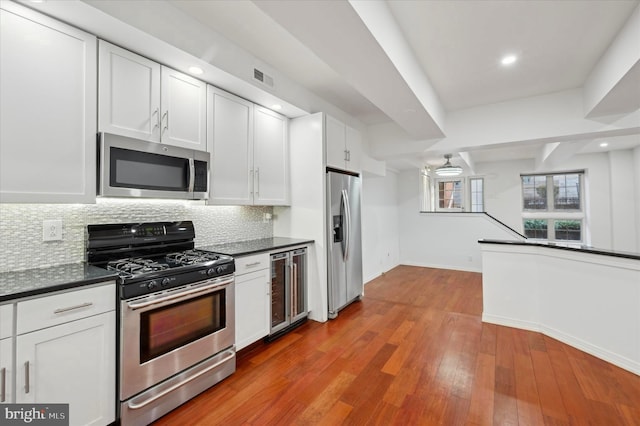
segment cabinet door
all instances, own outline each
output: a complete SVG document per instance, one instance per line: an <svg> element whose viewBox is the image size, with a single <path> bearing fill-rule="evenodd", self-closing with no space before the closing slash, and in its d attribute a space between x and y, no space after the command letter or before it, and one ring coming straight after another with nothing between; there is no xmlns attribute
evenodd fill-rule
<svg viewBox="0 0 640 426"><path fill-rule="evenodd" d="M0 305L0 339L3 338L9 337L13 335L13 304L7 304L5 305Z"/></svg>
<svg viewBox="0 0 640 426"><path fill-rule="evenodd" d="M208 107L209 121L207 136L208 140L207 147L212 157L209 204L249 205L253 203L253 163L252 152L253 130L253 104L245 100L210 86L208 90Z"/></svg>
<svg viewBox="0 0 640 426"><path fill-rule="evenodd" d="M12 338L7 338L3 339L0 339L0 403L14 403L13 386L13 377L14 373L13 368L13 361Z"/></svg>
<svg viewBox="0 0 640 426"><path fill-rule="evenodd" d="M361 133L357 130L347 126L346 129L346 143L347 157L346 168L350 171L359 173L361 171L362 153L362 138Z"/></svg>
<svg viewBox="0 0 640 426"><path fill-rule="evenodd" d="M289 201L289 160L288 137L288 120L284 117L267 109L255 106L254 111L254 136L253 147L254 169L254 205L287 205Z"/></svg>
<svg viewBox="0 0 640 426"><path fill-rule="evenodd" d="M269 278L269 269L264 269L252 272L237 276L235 281L236 287L236 313L236 347L239 350L255 342L269 334L269 305L270 301L269 290L270 283Z"/></svg>
<svg viewBox="0 0 640 426"><path fill-rule="evenodd" d="M166 144L199 150L206 151L206 100L207 90L206 83L179 72L166 67L162 67L161 76L162 80L161 89L161 141Z"/></svg>
<svg viewBox="0 0 640 426"><path fill-rule="evenodd" d="M326 134L326 165L330 167L335 167L341 169L345 169L346 151L346 128L345 124L334 118L326 114L325 128Z"/></svg>
<svg viewBox="0 0 640 426"><path fill-rule="evenodd" d="M2 2L0 8L0 202L14 202L95 203L96 97L96 38L91 35L11 2Z"/></svg>
<svg viewBox="0 0 640 426"><path fill-rule="evenodd" d="M101 131L156 142L160 142L160 65L150 60L104 41L99 40L99 110L98 129Z"/></svg>
<svg viewBox="0 0 640 426"><path fill-rule="evenodd" d="M16 403L69 403L70 425L105 425L115 420L115 374L115 311L102 314L17 336L16 341Z"/></svg>

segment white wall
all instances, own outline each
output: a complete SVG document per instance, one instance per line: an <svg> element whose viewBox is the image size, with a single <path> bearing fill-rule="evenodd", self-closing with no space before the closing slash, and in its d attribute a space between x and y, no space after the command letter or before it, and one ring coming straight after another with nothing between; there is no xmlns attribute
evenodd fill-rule
<svg viewBox="0 0 640 426"><path fill-rule="evenodd" d="M481 259L479 239L519 239L516 235L483 214L474 214L420 213L419 184L419 170L408 170L399 174L398 181L400 263L410 265L481 272Z"/></svg>
<svg viewBox="0 0 640 426"><path fill-rule="evenodd" d="M640 213L634 206L638 196L637 185L633 182L639 166L633 164L634 153L630 150L619 150L610 152L583 154L578 154L563 162L562 168L537 172L548 172L585 169L586 174L585 197L589 235L586 243L598 248L628 251L637 251L637 227L640 220ZM522 221L520 173L534 172L533 162L528 160L487 163L476 163L477 174L485 178L485 193L486 211L522 233Z"/></svg>
<svg viewBox="0 0 640 426"><path fill-rule="evenodd" d="M477 239L514 239L516 236L488 221L480 215L464 215L420 214L419 184L418 169L401 172L397 177L400 263L407 264L465 270L480 271L482 267ZM575 170L586 170L585 199L589 234L584 242L597 248L636 252L640 251L640 147L633 150L622 150L600 153L578 154L563 163L562 169L548 170L543 172ZM534 172L534 160L509 161L476 163L476 175L485 178L485 208L487 212L522 234L522 215L520 174Z"/></svg>
<svg viewBox="0 0 640 426"><path fill-rule="evenodd" d="M517 231L522 233L521 182L520 173L534 170L534 159L520 160L493 162L476 163L475 168L476 174L480 177L484 178L485 204L485 211L492 215Z"/></svg>
<svg viewBox="0 0 640 426"><path fill-rule="evenodd" d="M610 197L612 216L611 224L612 242L612 247L621 251L635 251L637 246L636 243L636 229L638 225L638 212L636 211L635 188L635 182L634 163L633 153L629 150L610 151L609 156L611 186Z"/></svg>
<svg viewBox="0 0 640 426"><path fill-rule="evenodd" d="M483 321L501 325L538 331L635 373L640 374L640 264L637 260L555 249L543 246L511 246L482 244L483 266Z"/></svg>
<svg viewBox="0 0 640 426"><path fill-rule="evenodd" d="M363 179L362 202L362 239L363 261L363 278L365 283L398 265L400 260L399 237L399 225L397 184L398 178L396 173L388 171L385 177L364 174Z"/></svg>

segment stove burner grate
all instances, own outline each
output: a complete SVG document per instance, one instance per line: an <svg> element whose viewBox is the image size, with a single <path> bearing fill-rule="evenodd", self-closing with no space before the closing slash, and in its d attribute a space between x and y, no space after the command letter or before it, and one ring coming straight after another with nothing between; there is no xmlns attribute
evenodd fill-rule
<svg viewBox="0 0 640 426"><path fill-rule="evenodd" d="M214 253L207 252L196 250L186 250L186 251L167 254L166 259L181 265L191 265L200 263L204 263L220 259L220 256Z"/></svg>
<svg viewBox="0 0 640 426"><path fill-rule="evenodd" d="M138 258L127 258L108 262L107 269L117 271L131 276L151 272L164 270L169 268L168 264L163 264L150 259Z"/></svg>

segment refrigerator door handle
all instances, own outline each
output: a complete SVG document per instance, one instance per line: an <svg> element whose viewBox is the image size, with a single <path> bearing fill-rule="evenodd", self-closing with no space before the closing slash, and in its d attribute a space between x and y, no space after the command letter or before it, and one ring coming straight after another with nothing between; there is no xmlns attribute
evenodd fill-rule
<svg viewBox="0 0 640 426"><path fill-rule="evenodd" d="M347 191L344 188L342 191L342 200L344 204L345 216L345 223L346 225L344 231L343 241L345 241L344 248L343 257L344 261L347 261L349 257L350 245L351 221L351 216L349 204L349 199Z"/></svg>

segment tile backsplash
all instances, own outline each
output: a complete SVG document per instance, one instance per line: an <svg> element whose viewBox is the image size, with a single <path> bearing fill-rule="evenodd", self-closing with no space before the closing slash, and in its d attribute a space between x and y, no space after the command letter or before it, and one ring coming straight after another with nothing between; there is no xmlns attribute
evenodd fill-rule
<svg viewBox="0 0 640 426"><path fill-rule="evenodd" d="M135 200L99 199L97 204L92 205L44 204L0 204L0 272L81 262L85 259L86 225L92 224L162 221L193 220L196 233L196 246L200 246L230 242L273 237L273 222L264 220L265 213L272 213L272 207L235 206L205 206L203 202L162 200ZM43 242L42 233L43 220L60 219L63 224L63 240Z"/></svg>

